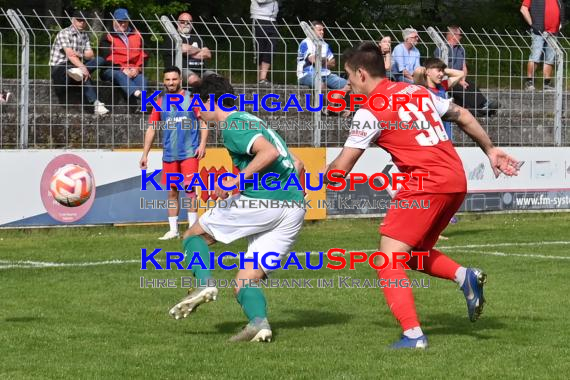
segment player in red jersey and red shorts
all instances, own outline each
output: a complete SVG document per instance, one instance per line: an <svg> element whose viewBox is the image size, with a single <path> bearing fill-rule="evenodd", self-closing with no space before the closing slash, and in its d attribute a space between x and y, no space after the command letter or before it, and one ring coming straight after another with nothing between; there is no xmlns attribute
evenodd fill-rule
<svg viewBox="0 0 570 380"><path fill-rule="evenodd" d="M373 143L389 153L401 173L426 173L423 183L423 191L418 190L418 177L413 177L407 184L409 190L401 189L395 195L395 200L419 201L429 201L429 209L389 209L380 227L381 238L379 250L390 256L394 252L428 251L430 255L423 258L423 273L457 282L465 293L470 321L475 321L481 314L484 302L483 291L486 275L481 269L462 267L450 258L434 248L440 234L463 202L467 189L466 179L461 161L444 129L442 120L453 121L478 144L486 155L496 176L502 172L508 176L517 175L520 163L500 149L495 147L486 133L470 112L446 100L439 98L423 87L401 82L392 82L386 79L383 57L374 43L366 42L344 54L345 69L353 92L365 95L369 98L375 94L383 94L391 101L393 94L410 94L411 101L403 105L390 102L384 111L375 111L367 104L356 112L350 134L339 156L329 164L326 170L343 170L348 174L366 149ZM403 336L391 348L427 348L427 339L423 333L416 312L413 294L411 288L388 286L382 289L388 305L403 329ZM394 270L390 264L378 271L378 278L385 279L388 284L407 279L403 266L399 264ZM388 123L409 122L422 122L425 129L413 128L406 129L388 128ZM383 97L376 97L374 108L383 109ZM417 260L407 262L412 269L417 269ZM357 128L367 122L376 128Z"/></svg>

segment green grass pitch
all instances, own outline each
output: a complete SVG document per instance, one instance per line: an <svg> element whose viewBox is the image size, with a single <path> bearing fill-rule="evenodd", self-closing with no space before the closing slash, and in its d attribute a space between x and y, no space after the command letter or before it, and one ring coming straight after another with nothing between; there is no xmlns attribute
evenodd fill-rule
<svg viewBox="0 0 570 380"><path fill-rule="evenodd" d="M380 289L281 289L265 289L275 341L268 344L230 344L226 340L247 322L230 289L221 289L218 301L201 307L186 320L176 321L170 318L167 310L185 294L185 289L140 289L139 277L177 279L188 274L181 271L140 271L140 248L158 248L181 251L180 241L158 242L165 226L0 230L0 379L89 378L109 379L226 378L325 378L330 379L371 378L567 378L570 368L569 318L570 308L570 213L494 215L478 214L461 217L459 224L451 226L444 233L449 239L437 245L462 265L482 267L488 274L486 309L478 323L469 322L463 295L452 282L431 278L429 289L414 289L418 312L431 347L425 352L392 352L385 347L399 338L400 329L387 308ZM379 219L337 219L305 224L295 249L316 251L336 247L357 250L377 248ZM375 272L365 264L358 264L356 271L277 271L276 279L317 278L335 279L339 276L375 279ZM214 250L244 250L244 240L228 246L215 245ZM236 272L215 271L216 278L232 278ZM427 278L422 274L411 272L410 278Z"/></svg>

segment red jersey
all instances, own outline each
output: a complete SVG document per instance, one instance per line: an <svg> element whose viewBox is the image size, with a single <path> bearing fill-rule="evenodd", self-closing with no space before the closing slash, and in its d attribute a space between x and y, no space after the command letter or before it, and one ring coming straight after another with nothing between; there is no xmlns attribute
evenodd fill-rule
<svg viewBox="0 0 570 380"><path fill-rule="evenodd" d="M545 0L544 19L544 30L550 33L555 34L559 32L560 24L560 10L558 0ZM530 9L532 0L524 0L522 5Z"/></svg>
<svg viewBox="0 0 570 380"><path fill-rule="evenodd" d="M446 133L440 116L446 113L451 101L439 98L424 87L401 82L392 82L384 78L372 92L369 97L376 93L380 93L391 99L393 94L427 94L428 98L422 98L422 111L419 111L419 98L413 98L406 104L408 112L401 105L395 110L390 106L382 111L376 111L366 106L358 110L354 117L349 137L344 146L365 149L373 142L388 152L400 172L408 173L417 172L429 173L429 178L423 178L424 192L429 193L444 193L467 192L466 179L462 163ZM410 190L418 190L418 178L414 178L407 183ZM364 124L368 122L368 128L363 128ZM375 103L381 109L381 104ZM417 122L416 127L411 124Z"/></svg>

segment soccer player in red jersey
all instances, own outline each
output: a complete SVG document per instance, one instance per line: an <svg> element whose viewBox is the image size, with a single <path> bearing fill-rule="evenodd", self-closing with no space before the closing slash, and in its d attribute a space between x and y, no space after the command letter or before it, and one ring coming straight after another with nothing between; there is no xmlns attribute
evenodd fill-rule
<svg viewBox="0 0 570 380"><path fill-rule="evenodd" d="M430 256L424 257L422 273L454 281L460 285L466 297L470 321L475 321L481 314L484 302L483 291L486 275L481 269L462 267L450 258L434 248L440 233L464 201L467 185L462 163L444 129L442 120L453 121L476 142L487 156L494 174L517 175L520 163L500 149L495 147L486 133L470 112L446 100L439 98L423 87L401 82L392 82L386 79L383 57L374 43L366 42L344 53L344 60L349 82L354 93L364 94L369 98L379 92L391 100L393 94L417 94L406 104L390 103L384 111L375 111L367 104L356 112L350 134L339 156L328 165L326 171L339 169L349 173L364 152L372 143L387 151L400 171L405 173L422 172L430 175L423 179L423 191L418 191L417 177L408 182L409 190L401 189L395 195L395 200L430 201L430 209L389 209L380 227L381 237L379 250L391 256L390 252L428 251ZM403 336L391 348L427 348L427 340L420 327L411 288L389 286L382 289L391 311L399 322L403 330ZM378 277L393 282L408 278L401 264L394 269L389 265L378 271ZM400 129L388 127L391 121L393 126L400 122L423 122L423 129L417 128ZM383 98L377 97L373 108L382 109ZM367 122L378 127L358 129ZM417 269L417 261L407 263L413 269ZM380 120L384 128L378 125Z"/></svg>

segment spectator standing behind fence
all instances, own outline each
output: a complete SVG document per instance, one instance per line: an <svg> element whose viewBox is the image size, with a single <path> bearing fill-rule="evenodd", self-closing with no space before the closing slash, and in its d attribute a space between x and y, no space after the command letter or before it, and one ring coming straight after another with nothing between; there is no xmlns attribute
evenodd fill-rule
<svg viewBox="0 0 570 380"><path fill-rule="evenodd" d="M258 75L258 84L264 86L271 86L271 82L268 79L268 75L272 62L273 55L276 50L279 34L274 24L279 10L278 1L268 0L251 0L250 12L254 27L254 34L255 38L254 42L257 53Z"/></svg>
<svg viewBox="0 0 570 380"><path fill-rule="evenodd" d="M211 59L211 52L208 47L203 46L202 40L196 33L192 33L193 28L192 25L193 19L191 14L187 12L181 12L177 19L177 29L182 41L182 64L181 68L182 76L190 87L197 87L201 84L201 79L209 75L217 74L216 72L206 69L206 60ZM166 37L162 47L162 53L165 66L176 66L175 58L176 56L176 45L172 38Z"/></svg>
<svg viewBox="0 0 570 380"><path fill-rule="evenodd" d="M453 25L448 27L448 31L446 35L446 40L448 47L448 62L451 69L463 71L464 77L459 83L454 86L450 86L450 91L455 103L467 109L472 113L481 117L488 116L492 116L497 113L499 105L497 101L489 100L484 96L478 88L475 82L467 80L468 69L466 63L466 55L464 47L459 43L462 38L462 32L459 26ZM434 57L441 59L443 55L438 47L434 52Z"/></svg>
<svg viewBox="0 0 570 380"><path fill-rule="evenodd" d="M565 7L563 5L561 0L524 0L520 9L525 20L531 27L532 43L531 52L527 66L527 77L525 87L527 91L535 91L534 78L535 67L540 63L542 54L544 53L544 61L543 72L544 78L543 91L554 91L551 80L555 58L555 54L553 50L546 42L544 34L559 35L560 30L564 20Z"/></svg>
<svg viewBox="0 0 570 380"><path fill-rule="evenodd" d="M384 60L384 62L386 73L391 73L392 64L391 49L391 40L390 36L386 36L382 38L378 44L381 53L382 53ZM392 79L394 78L389 78Z"/></svg>
<svg viewBox="0 0 570 380"><path fill-rule="evenodd" d="M464 77L464 72L461 70L450 69L444 62L437 58L427 58L423 65L415 69L413 76L415 83L426 87L435 95L443 99L449 99L447 90L460 82ZM452 123L448 121L443 121L445 131L450 140L453 140Z"/></svg>
<svg viewBox="0 0 570 380"><path fill-rule="evenodd" d="M123 8L118 8L113 14L113 32L109 33L101 39L99 53L104 58L107 65L111 65L111 67L104 70L101 75L102 79L119 85L127 97L131 97L140 98L143 90L145 90L148 84L143 72L143 66L144 60L149 56L143 51L144 44L143 39L140 33L130 25L130 18L127 10Z"/></svg>
<svg viewBox="0 0 570 380"><path fill-rule="evenodd" d="M87 14L77 11L73 11L70 26L61 30L57 35L51 51L49 64L51 68L51 77L53 82L56 86L56 92L61 93L61 91L72 85L78 85L83 86L83 93L87 102L94 105L94 113L97 115L104 115L110 111L98 100L96 90L91 80L91 75L98 67L101 62L95 58L86 30L88 26L86 19Z"/></svg>
<svg viewBox="0 0 570 380"><path fill-rule="evenodd" d="M406 28L402 33L404 41L395 47L392 53L392 73L394 80L413 83L413 73L416 68L420 66L420 52L415 46L419 40L418 31L412 28Z"/></svg>

